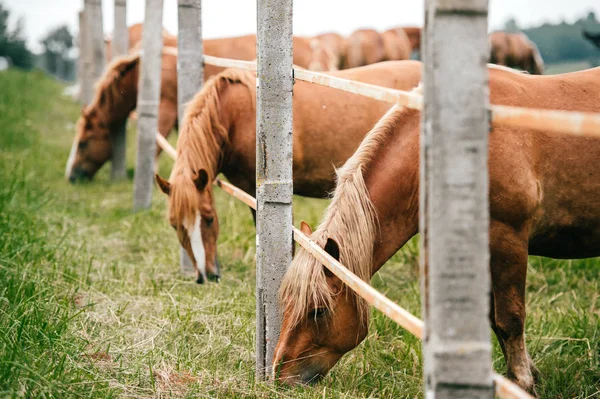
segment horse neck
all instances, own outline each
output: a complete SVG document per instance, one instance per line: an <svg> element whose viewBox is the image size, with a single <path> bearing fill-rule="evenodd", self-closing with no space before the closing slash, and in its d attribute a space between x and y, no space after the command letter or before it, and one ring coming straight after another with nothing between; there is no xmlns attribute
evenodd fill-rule
<svg viewBox="0 0 600 399"><path fill-rule="evenodd" d="M369 165L364 170L364 180L377 215L379 224L373 250L373 259L372 274L376 273L386 261L408 242L418 231L419 197L419 131L420 112L413 110L403 109L395 115L394 123L396 127L394 132L381 141L378 149Z"/></svg>
<svg viewBox="0 0 600 399"><path fill-rule="evenodd" d="M177 159L183 163L174 169L174 174L182 173L187 168L196 169L203 168L214 178L225 169L227 169L230 162L236 156L232 152L231 139L235 134L242 105L236 99L236 94L232 88L233 84L226 82L212 82L208 84L216 84L217 93L212 93L203 98L196 99L189 105L178 146L181 156Z"/></svg>
<svg viewBox="0 0 600 399"><path fill-rule="evenodd" d="M108 91L113 90L112 96L109 92L105 95L113 97L109 103L99 107L99 115L103 116L105 122L110 125L120 124L126 120L131 112L136 108L138 90L137 79L137 74L133 74L131 73L116 83L117 88L107 87L104 90Z"/></svg>

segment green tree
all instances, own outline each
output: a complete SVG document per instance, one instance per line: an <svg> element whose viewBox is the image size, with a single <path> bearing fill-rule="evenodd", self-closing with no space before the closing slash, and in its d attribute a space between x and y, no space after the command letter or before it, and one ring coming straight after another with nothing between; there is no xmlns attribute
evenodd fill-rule
<svg viewBox="0 0 600 399"><path fill-rule="evenodd" d="M65 74L63 69L68 59L68 53L73 47L74 42L73 37L65 24L49 31L47 35L40 41L44 48L44 59L46 69L53 74L61 76Z"/></svg>
<svg viewBox="0 0 600 399"><path fill-rule="evenodd" d="M0 57L8 57L14 65L19 67L28 69L32 67L34 62L33 54L27 49L26 42L22 34L24 25L24 22L22 18L18 19L16 26L11 32L8 25L10 13L0 1Z"/></svg>

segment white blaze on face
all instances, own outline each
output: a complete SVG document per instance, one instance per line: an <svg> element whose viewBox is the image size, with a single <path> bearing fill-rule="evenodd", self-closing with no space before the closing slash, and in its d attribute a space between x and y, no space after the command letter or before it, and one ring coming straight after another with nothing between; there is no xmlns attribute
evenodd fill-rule
<svg viewBox="0 0 600 399"><path fill-rule="evenodd" d="M198 213L194 222L190 227L189 223L187 227L186 227L190 241L197 268L206 281L207 280L206 271L205 251L202 239L201 232L201 215Z"/></svg>
<svg viewBox="0 0 600 399"><path fill-rule="evenodd" d="M80 138L76 137L73 142L69 157L67 161L65 173L65 177L68 179L70 177L75 159L79 143L79 139Z"/></svg>

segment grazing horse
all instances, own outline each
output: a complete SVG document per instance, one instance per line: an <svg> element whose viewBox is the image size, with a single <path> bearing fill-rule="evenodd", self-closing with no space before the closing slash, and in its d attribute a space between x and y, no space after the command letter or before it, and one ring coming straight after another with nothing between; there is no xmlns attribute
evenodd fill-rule
<svg viewBox="0 0 600 399"><path fill-rule="evenodd" d="M583 36L599 49L600 49L600 32L594 34L585 30L582 31Z"/></svg>
<svg viewBox="0 0 600 399"><path fill-rule="evenodd" d="M85 179L91 179L106 161L110 159L112 152L111 136L116 129L124 124L132 111L136 108L137 100L140 59L139 53L135 53L119 58L109 65L103 77L98 81L95 96L91 104L84 108L76 126L76 133L66 168L66 178L73 182ZM158 129L165 138L177 123L177 52L175 48L164 46L162 54L161 89L159 108Z"/></svg>
<svg viewBox="0 0 600 399"><path fill-rule="evenodd" d="M190 103L183 121L177 147L178 155L169 182L156 175L157 185L168 195L170 224L176 229L181 244L187 251L196 266L199 283L219 275L216 259L219 226L211 183L220 172L232 183L248 193L255 195L256 169L256 76L252 72L229 69L213 78ZM294 192L300 195L322 198L334 187L334 168L343 164L353 153L366 133L389 108L390 104L331 88L297 80L294 85L293 108L293 176ZM332 72L333 76L405 90L417 86L421 75L421 63L414 61L382 63L361 68Z"/></svg>
<svg viewBox="0 0 600 399"><path fill-rule="evenodd" d="M403 29L399 28L400 29L391 29L383 32L382 35L386 52L386 60L406 60L410 59L412 48L410 40L408 36Z"/></svg>
<svg viewBox="0 0 600 399"><path fill-rule="evenodd" d="M72 182L83 179L92 179L96 173L110 158L112 151L111 136L116 128L126 122L127 118L136 107L138 83L138 75L140 58L138 52L114 61L107 69L103 77L98 82L95 97L91 104L82 110L82 114L77 124L77 129L66 169L66 177ZM158 129L165 138L177 124L177 50L173 47L163 47L161 82L161 95L159 108ZM248 35L238 37L204 40L204 52L209 55L250 61L256 59L256 35ZM294 37L294 64L304 67L311 66L313 51L310 44L311 38ZM208 64L203 67L205 80L225 69ZM156 154L160 153L159 147Z"/></svg>
<svg viewBox="0 0 600 399"><path fill-rule="evenodd" d="M530 73L539 75L543 74L544 64L543 60L536 45L523 33L515 33L513 34L501 31L491 33L489 38L491 47L490 62L495 64L508 66L508 67L521 69Z"/></svg>
<svg viewBox="0 0 600 399"><path fill-rule="evenodd" d="M332 32L316 35L314 38L320 40L323 46L331 51L336 62L336 70L346 69L346 49L347 43L345 38L342 35Z"/></svg>
<svg viewBox="0 0 600 399"><path fill-rule="evenodd" d="M420 51L421 45L421 40L422 28L418 27L403 27L399 28L395 28L404 30L409 39L413 51Z"/></svg>
<svg viewBox="0 0 600 399"><path fill-rule="evenodd" d="M352 68L377 63L385 60L387 56L385 44L381 34L375 30L371 29L362 29L356 31L349 36L347 40L346 57L346 68Z"/></svg>
<svg viewBox="0 0 600 399"><path fill-rule="evenodd" d="M493 124L489 137L490 265L492 281L490 319L507 363L508 377L533 394L536 369L525 347L525 295L528 254L561 258L586 258L600 255L600 181L593 176L600 176L600 140ZM419 231L419 170L420 112L395 105L367 135L356 152L337 173L337 187L321 224L313 234L304 222L301 229L329 253L365 281L369 281L388 259ZM284 278L280 291L280 307L283 311L282 330L273 361L273 370L277 370L279 379L288 383L311 382L326 374L343 355L357 346L367 335L369 309L367 304L305 250L300 248ZM501 69L489 69L491 102L496 104L553 109L600 112L600 68L555 76L534 76Z"/></svg>

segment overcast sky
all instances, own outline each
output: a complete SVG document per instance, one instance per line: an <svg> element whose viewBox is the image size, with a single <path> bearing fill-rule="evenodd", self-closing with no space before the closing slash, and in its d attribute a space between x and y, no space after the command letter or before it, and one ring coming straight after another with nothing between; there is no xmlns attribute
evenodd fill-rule
<svg viewBox="0 0 600 399"><path fill-rule="evenodd" d="M310 35L327 31L336 31L342 34L348 34L357 28L371 27L379 30L399 25L421 25L423 21L423 0L296 0L294 6L294 34ZM497 29L502 27L505 20L513 16L521 26L528 26L547 21L558 22L562 20L571 21L593 11L600 16L600 0L490 0L490 29ZM13 24L17 16L23 16L25 20L25 30L30 47L35 51L40 51L39 39L50 29L61 24L67 24L73 32L77 31L77 12L82 8L83 0L0 0L6 6L12 11ZM255 32L256 16L256 2L252 0L203 0L203 35L208 38L232 36ZM172 34L177 30L177 0L164 0L164 25ZM145 0L128 0L128 25L143 21ZM113 8L114 0L102 0L104 13L104 29L107 34L113 30Z"/></svg>

